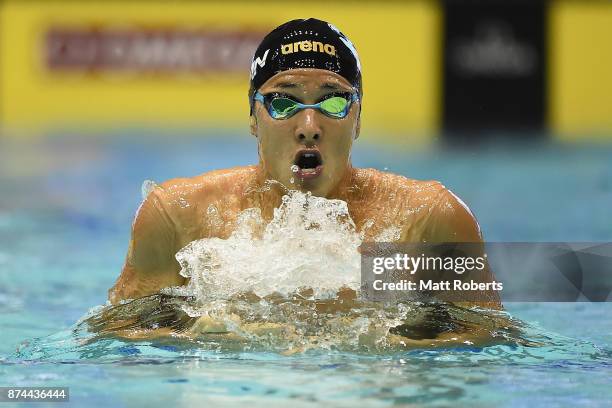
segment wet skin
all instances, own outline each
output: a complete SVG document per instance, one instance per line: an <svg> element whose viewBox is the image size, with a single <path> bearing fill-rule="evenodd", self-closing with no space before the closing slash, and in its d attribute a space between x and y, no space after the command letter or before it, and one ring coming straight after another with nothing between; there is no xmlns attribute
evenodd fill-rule
<svg viewBox="0 0 612 408"><path fill-rule="evenodd" d="M347 117L339 119L329 117L314 109L304 109L288 119L281 120L273 119L262 104L258 102L254 108L255 114L251 116L251 133L258 138L260 166L266 179L276 180L288 187L305 191L311 191L315 196L328 197L339 194L341 190L346 188L344 181L345 177L350 174L350 157L353 141L358 137L360 128L360 104L357 100L352 106ZM285 94L295 100L307 104L314 104L319 102L326 96L335 92L356 92L345 79L332 72L314 69L296 69L277 74L265 83L259 90L260 94L278 93ZM299 152L305 150L320 153L322 164L320 174L312 178L302 178L299 173L294 173L291 169Z"/></svg>
<svg viewBox="0 0 612 408"><path fill-rule="evenodd" d="M437 181L419 181L372 169L353 169L350 157L352 146L360 131L360 101L352 104L348 117L341 119L331 118L314 109L305 109L285 120L273 119L261 103L256 102L250 121L250 131L258 139L259 165L212 171L195 177L169 180L152 191L141 205L134 220L128 253L121 275L109 292L109 299L114 304L124 299L141 297L158 292L161 288L186 284L185 279L179 275L180 268L174 256L183 247L196 239L216 237L226 239L236 227L236 219L240 212L248 208L260 208L265 220L271 220L274 209L280 205L282 195L289 189L309 191L318 196L345 201L358 230L363 231L366 241L380 240L406 242L482 242L480 228L469 208L456 196ZM342 77L332 72L318 69L295 69L280 73L269 79L259 90L264 95L271 92L283 93L303 103L314 104L330 93L352 91L350 84ZM303 150L318 153L322 163L315 176L310 171L294 173L291 168ZM484 305L495 308L501 307L498 294L483 292ZM494 280L488 269L479 281L484 282ZM397 233L384 237L384 232L393 230Z"/></svg>

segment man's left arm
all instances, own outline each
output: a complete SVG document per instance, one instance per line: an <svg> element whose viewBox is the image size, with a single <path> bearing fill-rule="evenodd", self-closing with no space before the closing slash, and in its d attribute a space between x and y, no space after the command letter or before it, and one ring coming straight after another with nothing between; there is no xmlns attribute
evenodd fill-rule
<svg viewBox="0 0 612 408"><path fill-rule="evenodd" d="M464 202L447 188L440 192L437 202L433 207L424 231L423 240L429 243L473 243L477 244L475 251L471 251L474 256L484 256L484 244L480 227L474 215ZM470 295L465 297L465 302L455 302L464 305L476 305L496 309L503 309L498 292L493 290L489 290L476 293L470 292ZM475 281L485 283L495 281L487 261L484 268L480 273L471 272L469 277Z"/></svg>

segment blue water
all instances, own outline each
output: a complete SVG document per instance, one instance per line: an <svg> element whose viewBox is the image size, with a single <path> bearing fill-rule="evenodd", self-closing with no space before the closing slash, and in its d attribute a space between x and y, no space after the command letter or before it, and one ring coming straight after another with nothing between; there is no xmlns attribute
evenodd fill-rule
<svg viewBox="0 0 612 408"><path fill-rule="evenodd" d="M163 180L173 177L198 174L211 169L257 162L254 138L228 135L216 138L181 136L142 135L133 137L97 138L60 137L23 143L0 139L0 386L70 386L71 406L138 406L148 404L175 406L316 406L560 406L612 406L612 305L608 303L508 303L505 308L515 317L528 323L532 332L551 339L547 347L500 346L373 355L317 352L287 357L265 352L222 352L149 342L124 343L117 340L100 341L85 347L76 347L71 331L76 321L93 307L106 303L106 291L117 277L125 255L131 220L140 200L140 187L143 179ZM373 138L358 141L352 160L356 166L385 169L419 179L438 179L464 199L478 218L487 241L612 241L612 146L581 146L542 144L523 146L497 145L468 150L401 148L375 145ZM28 353L16 353L18 347Z"/></svg>

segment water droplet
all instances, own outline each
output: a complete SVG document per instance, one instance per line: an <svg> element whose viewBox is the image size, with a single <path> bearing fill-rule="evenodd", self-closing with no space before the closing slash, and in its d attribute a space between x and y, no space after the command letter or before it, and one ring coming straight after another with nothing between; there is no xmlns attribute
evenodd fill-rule
<svg viewBox="0 0 612 408"><path fill-rule="evenodd" d="M142 184L141 188L141 192L143 200L146 199L150 192L152 192L157 186L157 185L154 181L150 180L145 180Z"/></svg>

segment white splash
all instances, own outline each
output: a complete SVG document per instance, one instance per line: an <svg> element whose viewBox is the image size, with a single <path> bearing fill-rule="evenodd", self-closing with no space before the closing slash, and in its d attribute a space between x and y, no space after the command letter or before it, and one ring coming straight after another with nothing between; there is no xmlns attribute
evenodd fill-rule
<svg viewBox="0 0 612 408"><path fill-rule="evenodd" d="M146 180L142 183L141 190L142 199L145 200L150 193L151 192L157 187L157 185L154 181L150 180Z"/></svg>
<svg viewBox="0 0 612 408"><path fill-rule="evenodd" d="M273 220L266 226L259 209L248 209L240 214L236 230L228 239L208 238L194 241L177 253L176 257L182 268L180 274L191 279L183 294L194 296L202 303L227 300L239 294L252 292L261 297L273 294L285 296L305 288L313 289L313 298L324 299L335 297L340 288L346 287L357 290L360 284L360 256L357 249L361 243L361 239L349 214L346 202L338 200L330 200L291 190L283 199L280 207L275 210Z"/></svg>
<svg viewBox="0 0 612 408"><path fill-rule="evenodd" d="M375 237L374 242L396 242L400 240L401 234L401 228L396 226L391 227L387 228L382 231Z"/></svg>

